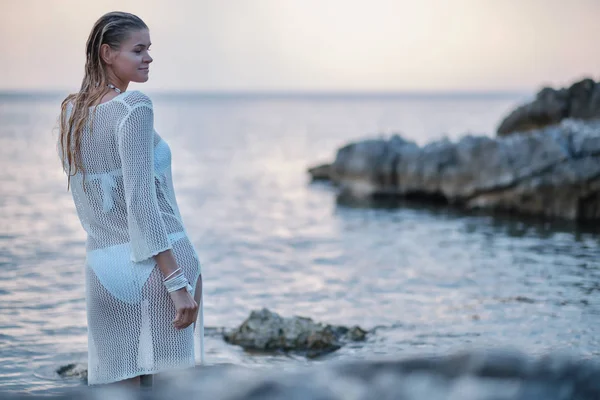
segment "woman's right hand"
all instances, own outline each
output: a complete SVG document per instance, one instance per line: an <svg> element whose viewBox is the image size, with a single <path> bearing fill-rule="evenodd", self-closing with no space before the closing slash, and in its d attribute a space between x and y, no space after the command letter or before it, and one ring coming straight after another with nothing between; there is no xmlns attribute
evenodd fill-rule
<svg viewBox="0 0 600 400"><path fill-rule="evenodd" d="M183 288L169 293L176 309L176 314L175 318L172 322L177 330L184 329L193 323L194 323L197 316L198 305L192 296L187 290L186 288Z"/></svg>

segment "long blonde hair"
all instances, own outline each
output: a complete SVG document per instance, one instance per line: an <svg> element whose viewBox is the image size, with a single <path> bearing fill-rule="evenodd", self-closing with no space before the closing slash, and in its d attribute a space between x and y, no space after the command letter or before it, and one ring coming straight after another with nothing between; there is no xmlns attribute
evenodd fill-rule
<svg viewBox="0 0 600 400"><path fill-rule="evenodd" d="M80 153L82 132L89 117L91 108L110 90L107 86L108 81L104 65L100 53L101 45L106 44L118 51L122 42L126 40L132 31L148 29L145 23L135 15L123 12L109 12L98 19L91 30L86 46L86 59L84 76L79 92L68 95L61 104L60 125L60 145L63 164L68 176L68 189L70 185L70 179L80 170L85 174ZM73 107L67 122L67 109L70 103ZM95 106L90 123L92 124L95 114Z"/></svg>

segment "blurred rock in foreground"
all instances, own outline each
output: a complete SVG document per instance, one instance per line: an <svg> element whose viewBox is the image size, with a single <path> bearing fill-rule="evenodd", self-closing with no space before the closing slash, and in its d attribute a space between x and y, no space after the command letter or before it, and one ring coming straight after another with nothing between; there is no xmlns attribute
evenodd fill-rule
<svg viewBox="0 0 600 400"><path fill-rule="evenodd" d="M600 118L600 84L591 79L585 79L568 87L557 90L548 87L541 90L534 101L517 108L508 115L500 124L497 130L498 135L505 135L515 132L523 132L559 123L563 119L569 118L586 120Z"/></svg>
<svg viewBox="0 0 600 400"><path fill-rule="evenodd" d="M309 318L295 316L290 318L284 318L277 314L266 309L259 311L253 311L248 318L235 330L224 333L224 340L229 343L239 345L248 350L293 352L312 358L338 350L346 341L360 341L365 339L367 332L357 326L349 328L318 323Z"/></svg>
<svg viewBox="0 0 600 400"><path fill-rule="evenodd" d="M440 357L423 357L400 360L329 362L283 370L258 368L254 369L231 366L208 366L169 372L155 379L152 391L140 393L117 388L85 387L69 389L62 399L86 398L135 399L161 399L172 398L226 400L394 400L561 400L565 399L580 400L600 399L600 366L596 361L582 360L556 355L534 358L516 352L495 350L490 352L479 351ZM18 397L3 396L10 400Z"/></svg>
<svg viewBox="0 0 600 400"><path fill-rule="evenodd" d="M477 208L512 211L525 214L574 220L600 220L600 121L586 122L575 120L564 120L558 125L528 133L496 138L481 136L466 136L455 142L440 140L421 147L396 135L389 140L381 139L366 140L348 145L340 149L333 164L327 168L319 166L319 178L323 179L323 171L328 171L328 178L341 189L339 194L353 198L391 197L430 200L471 209ZM309 169L309 173L314 176L316 171Z"/></svg>

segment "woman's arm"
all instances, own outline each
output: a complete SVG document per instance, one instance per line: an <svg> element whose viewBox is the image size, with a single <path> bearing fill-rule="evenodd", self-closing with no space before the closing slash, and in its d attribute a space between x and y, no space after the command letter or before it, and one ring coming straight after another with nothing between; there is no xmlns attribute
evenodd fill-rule
<svg viewBox="0 0 600 400"><path fill-rule="evenodd" d="M157 201L154 172L154 136L152 103L148 97L144 96L141 103L131 108L119 126L117 134L118 142L118 149L121 160L123 176L124 195L127 209L127 222L131 245L131 259L135 262L141 262L153 256L163 277L168 276L178 268ZM182 329L194 322L198 306L187 289L183 288L169 293L176 307L177 314L173 322L176 328Z"/></svg>
<svg viewBox="0 0 600 400"><path fill-rule="evenodd" d="M131 246L131 261L140 262L172 248L158 204L154 171L154 137L152 104L148 98L147 102L143 102L131 108L119 126L118 135L118 149L121 161L125 201L127 209L127 223Z"/></svg>
<svg viewBox="0 0 600 400"><path fill-rule="evenodd" d="M198 304L188 291L184 288L169 293L176 309L176 315L173 321L174 327L178 329L183 329L196 322L198 312L199 308ZM172 250L167 250L158 254L154 257L163 276L167 276L177 269L177 264L174 256Z"/></svg>
<svg viewBox="0 0 600 400"><path fill-rule="evenodd" d="M173 253L171 249L169 249L157 254L154 258L161 273L163 277L166 277L174 272L178 267Z"/></svg>

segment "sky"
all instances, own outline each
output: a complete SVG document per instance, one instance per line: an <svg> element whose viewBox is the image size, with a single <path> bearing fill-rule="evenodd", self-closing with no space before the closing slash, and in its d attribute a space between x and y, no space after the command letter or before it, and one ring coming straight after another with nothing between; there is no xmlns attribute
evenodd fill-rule
<svg viewBox="0 0 600 400"><path fill-rule="evenodd" d="M85 42L93 24L105 12L117 10L131 12L141 17L150 28L153 62L146 88L157 91L260 92L364 92L467 91L531 91L547 85L564 86L584 77L600 78L600 53L597 44L600 33L600 0L399 0L11 0L0 0L0 90L78 90L83 74Z"/></svg>

